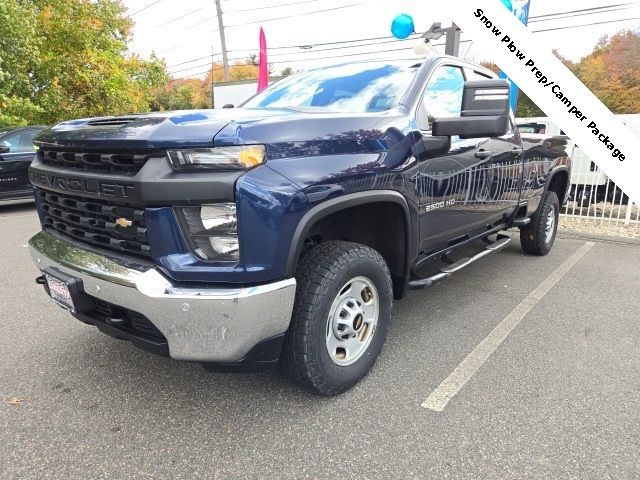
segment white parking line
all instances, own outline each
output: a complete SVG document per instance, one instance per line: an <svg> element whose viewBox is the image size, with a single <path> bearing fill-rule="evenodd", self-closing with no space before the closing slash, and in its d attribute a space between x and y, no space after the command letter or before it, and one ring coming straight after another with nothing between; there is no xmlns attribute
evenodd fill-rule
<svg viewBox="0 0 640 480"><path fill-rule="evenodd" d="M439 412L443 410L448 403L464 386L529 312L573 266L594 246L595 242L586 242L542 282L492 330L452 372L426 399L421 405L422 407Z"/></svg>

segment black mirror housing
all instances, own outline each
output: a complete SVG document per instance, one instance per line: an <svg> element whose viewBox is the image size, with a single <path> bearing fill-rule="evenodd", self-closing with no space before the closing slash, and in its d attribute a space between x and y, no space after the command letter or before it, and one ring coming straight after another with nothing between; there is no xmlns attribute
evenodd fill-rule
<svg viewBox="0 0 640 480"><path fill-rule="evenodd" d="M465 82L462 101L461 117L441 118L433 122L432 129L433 136L459 136L464 139L470 138L497 137L506 134L509 129L510 105L510 85L505 79L490 79Z"/></svg>
<svg viewBox="0 0 640 480"><path fill-rule="evenodd" d="M457 117L440 119L434 122L432 128L432 134L435 136L459 136L464 139L490 137L498 137L506 134L509 128L509 116L474 116L472 117Z"/></svg>
<svg viewBox="0 0 640 480"><path fill-rule="evenodd" d="M3 154L10 153L10 147L5 145L0 145L0 154Z"/></svg>

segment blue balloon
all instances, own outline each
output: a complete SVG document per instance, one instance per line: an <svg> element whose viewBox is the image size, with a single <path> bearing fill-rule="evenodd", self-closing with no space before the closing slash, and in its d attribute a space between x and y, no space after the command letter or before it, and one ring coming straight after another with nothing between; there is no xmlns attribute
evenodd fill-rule
<svg viewBox="0 0 640 480"><path fill-rule="evenodd" d="M391 31L394 37L401 39L405 39L411 35L415 30L414 24L413 20L411 16L406 14L400 14L394 18L391 27Z"/></svg>

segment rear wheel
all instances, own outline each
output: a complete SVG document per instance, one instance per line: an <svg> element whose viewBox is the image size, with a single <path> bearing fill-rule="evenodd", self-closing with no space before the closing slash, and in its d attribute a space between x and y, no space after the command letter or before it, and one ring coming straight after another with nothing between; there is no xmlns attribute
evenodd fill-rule
<svg viewBox="0 0 640 480"><path fill-rule="evenodd" d="M556 193L552 191L547 191L544 196L537 213L532 218L530 223L520 229L520 237L522 249L525 253L542 256L548 254L552 247L557 233L559 214L559 202Z"/></svg>
<svg viewBox="0 0 640 480"><path fill-rule="evenodd" d="M387 333L392 303L392 289L390 275L386 263L377 251L363 245L345 242L326 242L316 247L304 257L299 266L296 276L298 284L292 319L281 357L281 366L288 375L319 393L330 395L339 394L353 386L367 374L381 351Z"/></svg>

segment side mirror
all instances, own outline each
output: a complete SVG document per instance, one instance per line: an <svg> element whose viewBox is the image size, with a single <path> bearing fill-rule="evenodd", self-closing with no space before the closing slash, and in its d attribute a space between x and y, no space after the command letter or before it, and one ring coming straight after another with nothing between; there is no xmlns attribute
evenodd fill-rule
<svg viewBox="0 0 640 480"><path fill-rule="evenodd" d="M235 108L234 105L235 104L225 104L222 108L224 109Z"/></svg>
<svg viewBox="0 0 640 480"><path fill-rule="evenodd" d="M510 103L510 85L506 80L500 79L465 81L463 93L461 117L441 118L433 122L432 131L433 136L459 136L463 139L489 137L498 137L506 134L509 129Z"/></svg>
<svg viewBox="0 0 640 480"><path fill-rule="evenodd" d="M0 145L0 154L3 154L10 153L11 149L10 145L6 142L1 142Z"/></svg>

